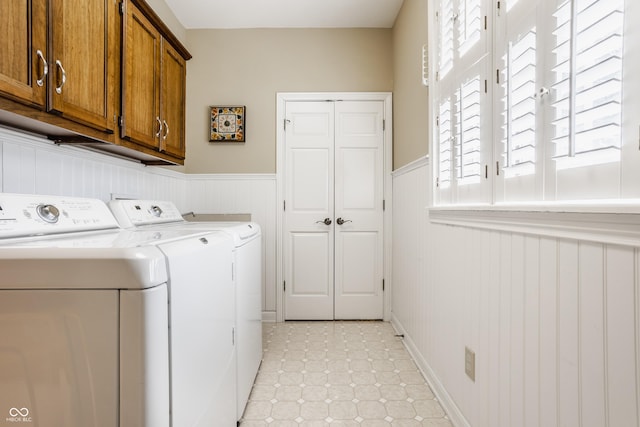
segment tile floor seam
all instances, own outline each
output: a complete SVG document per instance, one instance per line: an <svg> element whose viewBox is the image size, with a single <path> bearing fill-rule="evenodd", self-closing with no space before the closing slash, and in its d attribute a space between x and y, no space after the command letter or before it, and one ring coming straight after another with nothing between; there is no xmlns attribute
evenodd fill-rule
<svg viewBox="0 0 640 427"><path fill-rule="evenodd" d="M442 408L390 323L379 321L292 321L263 324L263 360L239 427L386 427L453 427Z"/></svg>

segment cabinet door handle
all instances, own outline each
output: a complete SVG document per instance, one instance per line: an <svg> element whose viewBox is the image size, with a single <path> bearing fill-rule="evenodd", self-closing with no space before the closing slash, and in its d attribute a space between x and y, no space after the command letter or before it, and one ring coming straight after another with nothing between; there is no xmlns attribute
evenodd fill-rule
<svg viewBox="0 0 640 427"><path fill-rule="evenodd" d="M61 76L61 80L59 86L56 87L55 90L57 94L61 94L62 93L62 89L66 82L66 72L63 67L60 61L61 60L56 60L56 66L59 68Z"/></svg>
<svg viewBox="0 0 640 427"><path fill-rule="evenodd" d="M36 53L43 66L42 71L42 75L36 80L36 84L41 87L44 85L44 80L48 74L48 64L41 50L38 49Z"/></svg>
<svg viewBox="0 0 640 427"><path fill-rule="evenodd" d="M162 132L163 126L161 121L159 117L156 117L156 119L158 126L158 130L155 135L155 136L159 138Z"/></svg>
<svg viewBox="0 0 640 427"><path fill-rule="evenodd" d="M163 137L163 140L165 140L165 142L169 133L169 127L167 122L163 120L163 123L166 131Z"/></svg>

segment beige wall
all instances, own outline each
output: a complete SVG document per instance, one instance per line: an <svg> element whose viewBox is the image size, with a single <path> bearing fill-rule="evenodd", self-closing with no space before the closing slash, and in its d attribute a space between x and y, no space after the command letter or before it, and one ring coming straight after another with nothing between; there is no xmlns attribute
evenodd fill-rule
<svg viewBox="0 0 640 427"><path fill-rule="evenodd" d="M427 0L404 0L403 5L393 28L393 60L394 86L393 90L394 126L394 170L428 154L428 89L421 84L422 54L422 45L427 42Z"/></svg>
<svg viewBox="0 0 640 427"><path fill-rule="evenodd" d="M187 45L194 58L187 63L187 157L185 165L187 173L276 173L276 92L371 91L393 91L392 30L388 29L249 29L245 30L187 30ZM246 143L209 143L209 109L210 105L246 105Z"/></svg>

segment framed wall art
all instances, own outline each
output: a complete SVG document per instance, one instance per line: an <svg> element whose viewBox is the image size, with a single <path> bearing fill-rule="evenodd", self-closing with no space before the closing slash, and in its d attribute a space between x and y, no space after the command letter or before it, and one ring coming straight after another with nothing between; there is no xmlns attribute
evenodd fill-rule
<svg viewBox="0 0 640 427"><path fill-rule="evenodd" d="M212 106L210 113L210 142L245 142L245 136L246 132L245 123L245 118L246 106Z"/></svg>

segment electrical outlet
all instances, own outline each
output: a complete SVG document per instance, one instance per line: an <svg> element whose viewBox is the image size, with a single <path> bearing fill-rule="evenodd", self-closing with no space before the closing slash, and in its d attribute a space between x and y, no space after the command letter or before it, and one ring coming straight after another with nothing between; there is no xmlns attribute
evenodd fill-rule
<svg viewBox="0 0 640 427"><path fill-rule="evenodd" d="M475 352L465 346L465 373L471 380L475 382Z"/></svg>

